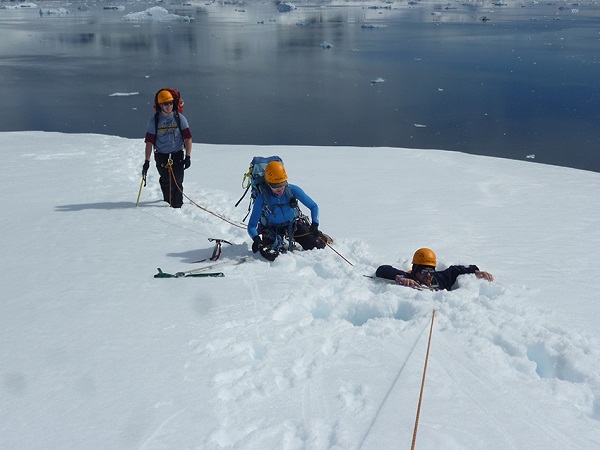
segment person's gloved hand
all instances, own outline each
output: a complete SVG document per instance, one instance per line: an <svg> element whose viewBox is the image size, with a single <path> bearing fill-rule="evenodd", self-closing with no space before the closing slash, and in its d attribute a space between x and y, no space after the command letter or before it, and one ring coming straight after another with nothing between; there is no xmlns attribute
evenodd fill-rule
<svg viewBox="0 0 600 450"><path fill-rule="evenodd" d="M254 254L255 253L258 252L261 247L262 249L262 239L259 237L261 236L257 236L253 238L252 250Z"/></svg>
<svg viewBox="0 0 600 450"><path fill-rule="evenodd" d="M142 171L142 175L145 177L147 174L148 169L149 171L149 162L150 161L146 160L143 165Z"/></svg>
<svg viewBox="0 0 600 450"><path fill-rule="evenodd" d="M319 232L318 228L319 224L315 222L313 222L310 226L310 230L313 236L317 237L319 236Z"/></svg>
<svg viewBox="0 0 600 450"><path fill-rule="evenodd" d="M184 170L190 167L191 163L191 160L189 155L186 155L184 161Z"/></svg>

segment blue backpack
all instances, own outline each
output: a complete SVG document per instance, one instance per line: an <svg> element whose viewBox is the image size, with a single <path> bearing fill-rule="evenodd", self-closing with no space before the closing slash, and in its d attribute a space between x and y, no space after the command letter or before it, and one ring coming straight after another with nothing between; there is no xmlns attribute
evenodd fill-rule
<svg viewBox="0 0 600 450"><path fill-rule="evenodd" d="M264 203L263 208L263 214L261 218L261 223L266 226L270 225L265 221L271 207L272 207L268 193L269 188L264 178L265 169L268 164L273 161L277 161L283 164L282 159L278 156L263 157L255 156L251 161L248 172L244 174L242 182L242 188L245 188L245 192L235 205L236 208L250 190L251 192L251 197L247 215L243 218L244 222L250 213L254 201L259 195L263 196ZM285 195L288 201L289 206L295 210L295 218L299 218L301 214L297 200L287 185L285 191ZM282 205L274 205L280 207Z"/></svg>

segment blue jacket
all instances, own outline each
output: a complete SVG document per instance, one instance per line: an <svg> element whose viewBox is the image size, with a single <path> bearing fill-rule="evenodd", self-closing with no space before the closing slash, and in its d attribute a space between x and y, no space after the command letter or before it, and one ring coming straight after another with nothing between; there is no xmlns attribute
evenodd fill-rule
<svg viewBox="0 0 600 450"><path fill-rule="evenodd" d="M248 223L247 230L249 235L253 240L258 234L257 228L264 210L265 216L269 224L285 226L295 219L295 211L289 204L285 191L281 196L276 196L269 188L265 194L257 196L254 202L251 215ZM295 198L310 210L312 222L319 223L319 209L317 203L313 200L299 187L295 185L289 184L288 187ZM269 205L265 208L263 195L269 196Z"/></svg>
<svg viewBox="0 0 600 450"><path fill-rule="evenodd" d="M442 271L437 271L432 274L432 279L431 288L435 290L450 290L455 283L459 275L473 273L480 269L474 265L467 266L457 265L453 265ZM376 272L377 277L394 280L397 275L401 275L408 278L418 281L410 272L406 272L397 269L389 265L383 265L378 268Z"/></svg>

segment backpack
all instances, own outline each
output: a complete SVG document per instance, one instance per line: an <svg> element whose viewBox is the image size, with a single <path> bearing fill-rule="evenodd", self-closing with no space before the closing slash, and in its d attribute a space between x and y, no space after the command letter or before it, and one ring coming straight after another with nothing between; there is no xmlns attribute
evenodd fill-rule
<svg viewBox="0 0 600 450"><path fill-rule="evenodd" d="M156 92L154 99L154 109L155 113L160 112L160 107L158 101L158 93L164 90L169 91L173 97L174 101L174 112L178 114L183 114L184 108L184 102L178 90L173 88L163 88Z"/></svg>
<svg viewBox="0 0 600 450"><path fill-rule="evenodd" d="M158 133L158 124L159 120L160 108L158 101L158 94L163 90L167 90L172 94L174 101L174 105L173 109L174 117L177 123L180 133L182 132L181 125L181 120L179 115L183 113L184 107L184 102L178 90L173 88L163 88L156 92L153 105L155 113L154 115L155 121L155 132Z"/></svg>
<svg viewBox="0 0 600 450"><path fill-rule="evenodd" d="M271 205L268 193L269 188L264 178L265 169L268 164L273 161L277 161L283 164L282 159L278 156L263 157L255 156L251 161L248 172L243 175L242 188L245 188L245 192L235 205L236 208L250 190L251 195L248 212L242 221L245 221L251 211L253 203L258 196L262 195L264 200L263 211L263 215L260 222L264 225L269 225L263 220ZM285 194L289 205L295 210L294 217L297 218L301 215L297 200L292 193L290 188L286 185Z"/></svg>

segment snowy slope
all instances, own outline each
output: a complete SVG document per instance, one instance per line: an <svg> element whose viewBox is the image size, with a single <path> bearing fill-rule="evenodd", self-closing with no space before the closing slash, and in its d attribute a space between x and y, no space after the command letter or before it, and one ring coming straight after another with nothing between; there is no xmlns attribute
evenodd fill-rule
<svg viewBox="0 0 600 450"><path fill-rule="evenodd" d="M284 158L291 182L301 185L321 206L321 228L335 238L334 246L353 266L329 250L288 254L271 263L253 257L249 263L223 269L226 278L154 280L157 266L170 273L198 267L191 262L211 255L210 237L228 238L234 245L224 247L222 260L250 254L246 232L188 203L178 212L162 204L154 167L136 209L144 142L109 136L22 132L3 134L2 258L3 300L0 304L0 448L97 449L354 449L410 448L432 314L436 311L416 449L600 449L600 377L598 296L593 283L598 277L600 174L529 163L440 151L379 148L285 148L194 144L191 168L186 172L185 193L199 205L240 222L247 206L233 207L242 193L241 180L252 156L278 154ZM433 247L442 266L474 263L496 276L493 284L466 275L459 279L460 289L449 292L417 291L364 277L384 262L406 268L416 247Z"/></svg>

